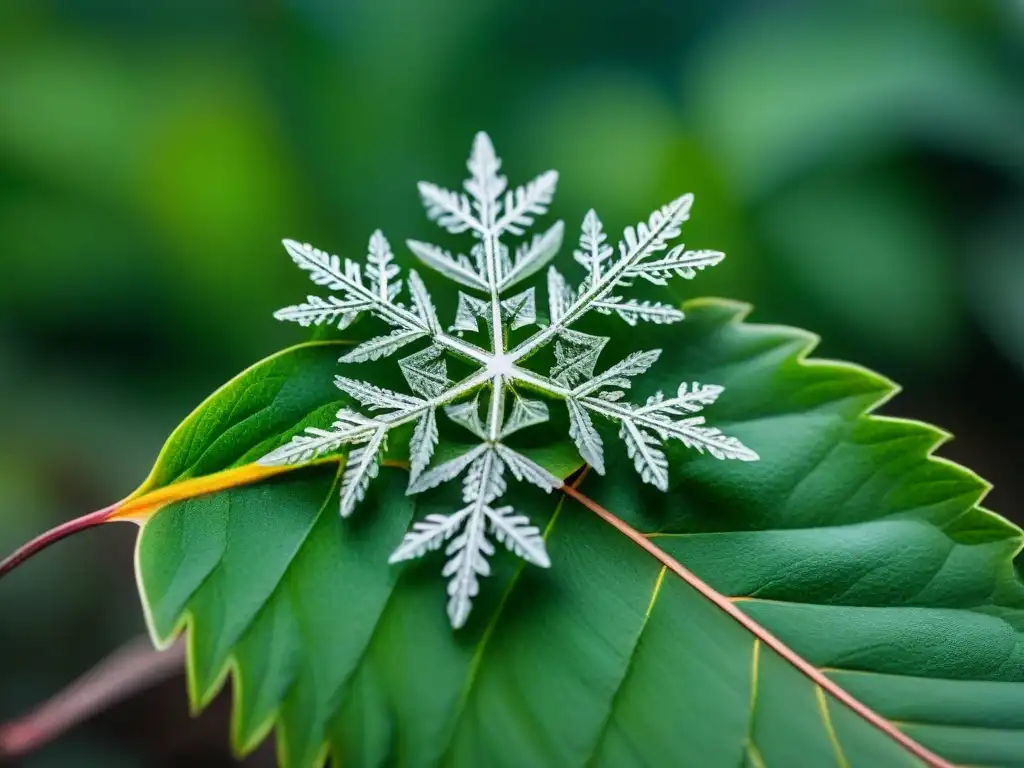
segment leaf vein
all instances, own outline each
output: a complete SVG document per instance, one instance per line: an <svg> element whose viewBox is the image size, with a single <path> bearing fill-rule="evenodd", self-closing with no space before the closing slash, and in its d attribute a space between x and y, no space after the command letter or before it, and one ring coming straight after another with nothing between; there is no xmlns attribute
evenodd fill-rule
<svg viewBox="0 0 1024 768"><path fill-rule="evenodd" d="M584 764L589 767L594 765L614 716L615 710L627 681L631 675L633 663L638 653L643 636L649 623L650 617L660 595L667 569L667 565L662 565L658 572L643 618L625 663L623 672L611 696L608 711L597 732L589 755Z"/></svg>
<svg viewBox="0 0 1024 768"><path fill-rule="evenodd" d="M839 768L850 768L850 765L846 757L842 746L835 731L828 708L828 703L824 691L819 684L815 688L815 694L819 713L821 718L829 740L833 748Z"/></svg>

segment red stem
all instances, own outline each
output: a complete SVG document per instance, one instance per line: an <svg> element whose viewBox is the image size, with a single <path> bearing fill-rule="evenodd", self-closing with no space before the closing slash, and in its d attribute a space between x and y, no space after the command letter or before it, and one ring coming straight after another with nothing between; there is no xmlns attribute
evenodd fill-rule
<svg viewBox="0 0 1024 768"><path fill-rule="evenodd" d="M902 732L897 727L851 695L740 609L727 597L717 591L653 543L645 536L570 485L563 485L562 491L596 514L661 562L665 566L784 659L823 690L870 724L884 733L932 768L955 768L951 764Z"/></svg>
<svg viewBox="0 0 1024 768"><path fill-rule="evenodd" d="M5 576L26 560L60 540L78 532L104 523L119 506L120 502L61 524L42 534L21 547L0 563L0 578Z"/></svg>
<svg viewBox="0 0 1024 768"><path fill-rule="evenodd" d="M156 685L182 671L184 666L185 642L180 641L166 651L155 651L148 637L142 636L128 643L64 690L23 718L0 726L0 760L26 755L45 745L72 727L145 689Z"/></svg>

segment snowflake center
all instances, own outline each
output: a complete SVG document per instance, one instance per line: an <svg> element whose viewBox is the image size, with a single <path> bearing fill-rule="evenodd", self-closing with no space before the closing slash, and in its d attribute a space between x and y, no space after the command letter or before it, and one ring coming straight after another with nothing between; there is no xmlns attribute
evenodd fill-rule
<svg viewBox="0 0 1024 768"><path fill-rule="evenodd" d="M508 378L514 369L513 361L510 355L503 353L497 353L488 362L486 368L488 374L492 377L499 375Z"/></svg>

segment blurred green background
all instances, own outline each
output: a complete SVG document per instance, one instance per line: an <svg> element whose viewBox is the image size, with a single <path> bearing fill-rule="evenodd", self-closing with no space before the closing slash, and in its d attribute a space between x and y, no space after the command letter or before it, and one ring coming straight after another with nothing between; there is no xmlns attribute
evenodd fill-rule
<svg viewBox="0 0 1024 768"><path fill-rule="evenodd" d="M933 420L958 436L944 452L996 482L990 506L1020 521L1024 378L1024 2L866 0L862 2L447 0L108 2L104 0L1 0L0 22L0 553L50 526L121 497L142 479L167 433L212 389L254 360L303 337L301 329L273 322L272 310L306 295L308 285L278 243L283 236L307 240L340 254L361 255L370 231L380 225L394 242L434 236L414 192L420 178L455 186L475 130L489 131L514 181L555 166L563 175L553 212L574 231L590 205L617 231L683 191L697 193L687 244L726 250L726 264L682 286L679 296L720 295L756 303L755 320L803 325L823 335L822 353L868 364L906 385L885 412ZM0 720L10 719L57 690L143 627L130 566L134 528L113 526L64 543L4 581L0 590ZM77 729L23 764L31 766L227 765L226 700L196 723L189 720L179 678ZM264 749L250 763L273 763Z"/></svg>

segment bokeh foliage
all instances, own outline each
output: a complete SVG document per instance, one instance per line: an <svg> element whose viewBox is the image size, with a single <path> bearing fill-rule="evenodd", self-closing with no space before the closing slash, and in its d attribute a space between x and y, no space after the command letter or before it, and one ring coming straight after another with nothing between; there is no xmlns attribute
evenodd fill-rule
<svg viewBox="0 0 1024 768"><path fill-rule="evenodd" d="M871 364L908 386L892 408L935 421L965 438L948 452L1001 483L992 506L1014 518L1024 381L1024 233L1024 11L1014 2L898 0L747 2L437 0L130 2L107 0L6 0L0 11L0 551L47 525L122 496L144 475L164 436L199 399L240 368L299 338L269 318L272 310L307 290L277 242L291 236L342 253L361 253L371 230L380 225L395 243L430 234L413 187L421 177L456 182L448 172L476 129L488 129L517 177L555 166L563 175L554 211L573 229L591 205L614 231L684 190L698 196L687 244L726 250L729 260L686 290L752 301L759 321L793 322L824 334L823 353ZM70 543L11 579L0 598L5 619L0 626L0 651L19 662L0 665L0 716L10 716L50 693L141 625L129 574L131 533ZM76 747L109 751L110 729L81 732ZM144 761L142 745L117 748L118 761ZM85 620L94 630L86 637L68 635Z"/></svg>

